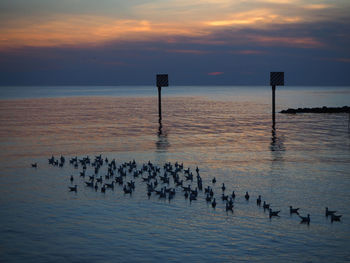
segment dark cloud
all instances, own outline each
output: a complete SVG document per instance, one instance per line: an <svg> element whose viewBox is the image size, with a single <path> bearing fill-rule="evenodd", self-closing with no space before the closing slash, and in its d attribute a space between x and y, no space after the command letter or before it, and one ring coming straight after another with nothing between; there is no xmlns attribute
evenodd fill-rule
<svg viewBox="0 0 350 263"><path fill-rule="evenodd" d="M272 29L242 29L238 30L222 29L205 37L178 37L172 36L170 41L166 38L152 41L126 42L111 41L102 45L90 47L81 47L21 48L4 51L0 51L0 76L2 85L153 85L154 75L160 72L166 72L170 74L173 85L268 85L269 71L286 71L286 85L350 85L350 36L345 32L350 32L349 21L337 22L298 24L279 26ZM211 72L223 72L225 74L207 75Z"/></svg>

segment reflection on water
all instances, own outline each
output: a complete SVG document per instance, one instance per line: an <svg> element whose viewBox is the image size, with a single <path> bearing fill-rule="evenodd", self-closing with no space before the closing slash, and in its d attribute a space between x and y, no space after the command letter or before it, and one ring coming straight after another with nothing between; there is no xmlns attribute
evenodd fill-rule
<svg viewBox="0 0 350 263"><path fill-rule="evenodd" d="M163 131L163 128L162 121L163 120L159 119L159 126L157 134L156 146L157 152L166 152L166 151L170 146L170 144L168 140L168 135L167 131Z"/></svg>
<svg viewBox="0 0 350 263"><path fill-rule="evenodd" d="M276 152L285 151L285 149L283 141L283 137L280 137L276 135L276 129L272 129L271 132L272 133L270 147L271 152Z"/></svg>

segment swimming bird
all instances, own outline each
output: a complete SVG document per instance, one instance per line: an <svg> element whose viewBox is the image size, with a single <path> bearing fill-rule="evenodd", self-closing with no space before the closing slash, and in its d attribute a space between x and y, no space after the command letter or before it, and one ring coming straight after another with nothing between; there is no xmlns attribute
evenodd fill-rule
<svg viewBox="0 0 350 263"><path fill-rule="evenodd" d="M94 185L93 181L91 182L85 182L86 186L89 187L94 187Z"/></svg>
<svg viewBox="0 0 350 263"><path fill-rule="evenodd" d="M124 185L123 190L125 194L130 194L131 196L132 192L132 189L126 187L126 185Z"/></svg>
<svg viewBox="0 0 350 263"><path fill-rule="evenodd" d="M226 195L222 194L222 198L223 202L225 199L227 202L228 198L228 195Z"/></svg>
<svg viewBox="0 0 350 263"><path fill-rule="evenodd" d="M70 176L70 181L73 182L74 180L73 175Z"/></svg>
<svg viewBox="0 0 350 263"><path fill-rule="evenodd" d="M33 163L30 165L34 168L37 168L37 163Z"/></svg>
<svg viewBox="0 0 350 263"><path fill-rule="evenodd" d="M304 217L299 215L300 219L301 217L301 222L299 223L305 223L309 224L310 222L310 216L311 215L307 214L307 217Z"/></svg>
<svg viewBox="0 0 350 263"><path fill-rule="evenodd" d="M233 199L231 197L230 200L228 202L230 206L233 206Z"/></svg>
<svg viewBox="0 0 350 263"><path fill-rule="evenodd" d="M298 212L299 208L293 208L291 205L290 208L290 214L296 213L294 214L300 214Z"/></svg>
<svg viewBox="0 0 350 263"><path fill-rule="evenodd" d="M212 183L215 184L216 183L216 179L215 176L212 180Z"/></svg>
<svg viewBox="0 0 350 263"><path fill-rule="evenodd" d="M211 197L209 193L206 195L206 201L209 202L211 201Z"/></svg>
<svg viewBox="0 0 350 263"><path fill-rule="evenodd" d="M101 183L102 183L102 176L99 177L101 178L96 178L96 182Z"/></svg>
<svg viewBox="0 0 350 263"><path fill-rule="evenodd" d="M269 209L270 205L271 204L267 204L264 200L263 205L264 210L267 209Z"/></svg>
<svg viewBox="0 0 350 263"><path fill-rule="evenodd" d="M234 191L233 191L231 196L232 196L233 199L235 199L235 195L236 196Z"/></svg>
<svg viewBox="0 0 350 263"><path fill-rule="evenodd" d="M261 195L259 195L257 199L257 205L260 206L261 204Z"/></svg>
<svg viewBox="0 0 350 263"><path fill-rule="evenodd" d="M77 185L73 186L75 187L69 187L69 190L72 191L77 192Z"/></svg>
<svg viewBox="0 0 350 263"><path fill-rule="evenodd" d="M95 187L95 191L97 191L98 190L98 186L96 181Z"/></svg>
<svg viewBox="0 0 350 263"><path fill-rule="evenodd" d="M246 200L249 200L249 196L250 197L248 193L249 192L246 192L245 197Z"/></svg>
<svg viewBox="0 0 350 263"><path fill-rule="evenodd" d="M104 184L101 188L101 193L105 193L106 189L105 185Z"/></svg>
<svg viewBox="0 0 350 263"><path fill-rule="evenodd" d="M331 214L331 222L336 221L340 221L340 219L342 216L343 215L339 215Z"/></svg>
<svg viewBox="0 0 350 263"><path fill-rule="evenodd" d="M269 210L269 217L271 218L273 216L280 216L277 214L281 211L272 211L271 207Z"/></svg>
<svg viewBox="0 0 350 263"><path fill-rule="evenodd" d="M224 182L222 185L222 191L224 192L226 188Z"/></svg>
<svg viewBox="0 0 350 263"><path fill-rule="evenodd" d="M185 194L184 195L186 199L187 199L189 195L187 190L186 192L185 190Z"/></svg>
<svg viewBox="0 0 350 263"><path fill-rule="evenodd" d="M226 211L230 210L231 211L233 212L233 204L228 204L230 203L226 202Z"/></svg>
<svg viewBox="0 0 350 263"><path fill-rule="evenodd" d="M209 187L211 186L207 186L204 190L205 193L209 193L211 188Z"/></svg>
<svg viewBox="0 0 350 263"><path fill-rule="evenodd" d="M196 197L196 195L192 193L190 195L190 202L193 200L197 200Z"/></svg>
<svg viewBox="0 0 350 263"><path fill-rule="evenodd" d="M212 203L212 207L215 208L216 206L216 199L214 198Z"/></svg>
<svg viewBox="0 0 350 263"><path fill-rule="evenodd" d="M105 186L108 188L112 188L110 189L114 190L114 181L111 182L113 183L108 184L110 183L105 183Z"/></svg>
<svg viewBox="0 0 350 263"><path fill-rule="evenodd" d="M338 211L334 211L328 210L328 207L326 207L325 210L325 216L327 216L327 217L331 215L336 213Z"/></svg>

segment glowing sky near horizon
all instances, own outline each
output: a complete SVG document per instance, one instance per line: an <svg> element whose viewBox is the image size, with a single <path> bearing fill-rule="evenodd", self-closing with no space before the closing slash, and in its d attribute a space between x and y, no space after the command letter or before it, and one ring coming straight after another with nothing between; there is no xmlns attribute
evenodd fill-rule
<svg viewBox="0 0 350 263"><path fill-rule="evenodd" d="M41 60L46 60L50 67L56 67L45 54L48 48L56 50L60 49L65 51L90 49L90 52L101 52L98 48L111 49L117 47L127 51L134 50L141 58L148 52L174 53L183 56L200 56L220 60L223 53L238 56L266 56L271 52L271 48L285 49L285 55L295 52L295 56L303 56L294 49L315 50L319 61L330 61L342 63L348 70L350 61L349 46L350 2L346 0L325 1L289 0L239 0L235 1L225 0L151 0L132 0L128 1L116 0L3 0L0 4L0 59L5 60L22 52L26 54L40 54ZM224 72L218 75L205 74L212 76L224 75L226 69L214 68L211 72ZM130 58L119 61L114 61L114 65L126 65ZM135 63L142 63L135 58ZM61 58L58 53L53 56Z"/></svg>

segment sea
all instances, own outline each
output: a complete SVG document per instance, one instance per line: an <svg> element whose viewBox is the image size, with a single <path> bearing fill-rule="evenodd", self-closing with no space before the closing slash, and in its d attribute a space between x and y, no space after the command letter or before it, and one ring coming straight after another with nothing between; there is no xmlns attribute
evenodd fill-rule
<svg viewBox="0 0 350 263"><path fill-rule="evenodd" d="M272 130L271 103L271 86L171 86L162 88L162 120L158 118L158 96L156 86L40 86L12 87L1 86L0 91L0 262L350 262L350 115L346 113L330 114L280 114L283 109L305 107L333 107L350 106L350 87L276 87L276 127ZM87 165L85 178L79 175L83 170L81 163L77 168L68 161L72 158L82 159L88 156L92 160L101 155L104 162L95 177L103 177L103 183L111 183L114 178L106 179L107 171L106 157L110 163L114 159L118 167L134 161L138 170L149 163L159 168L157 189L174 187L176 193L173 199L160 198L154 191L148 199L146 184L141 177L148 177L147 171L135 178L127 168L124 183L134 180L136 189L130 194L124 194L122 185L117 184L102 194L99 183L97 191L85 184L95 173L94 166ZM197 187L197 166L203 183L203 190L198 190L197 200L186 199L182 188L175 185L171 174L169 184L163 184L159 177L165 173L164 164L183 164L183 170L178 173L185 186ZM256 204L258 195L275 211L279 211L279 217L269 217L269 212ZM233 211L226 211L222 187L224 183L226 195L235 194ZM217 204L215 208L207 201L204 187L212 187ZM324 216L326 207L342 216L339 222ZM310 215L310 224L302 223L298 214L290 214L290 207L299 208L300 217ZM57 159L64 155L65 161L62 167L49 164L48 159L53 156ZM193 181L185 179L185 170L189 168L193 175ZM68 191L77 184L77 192ZM244 198L247 191L250 196L249 201Z"/></svg>

